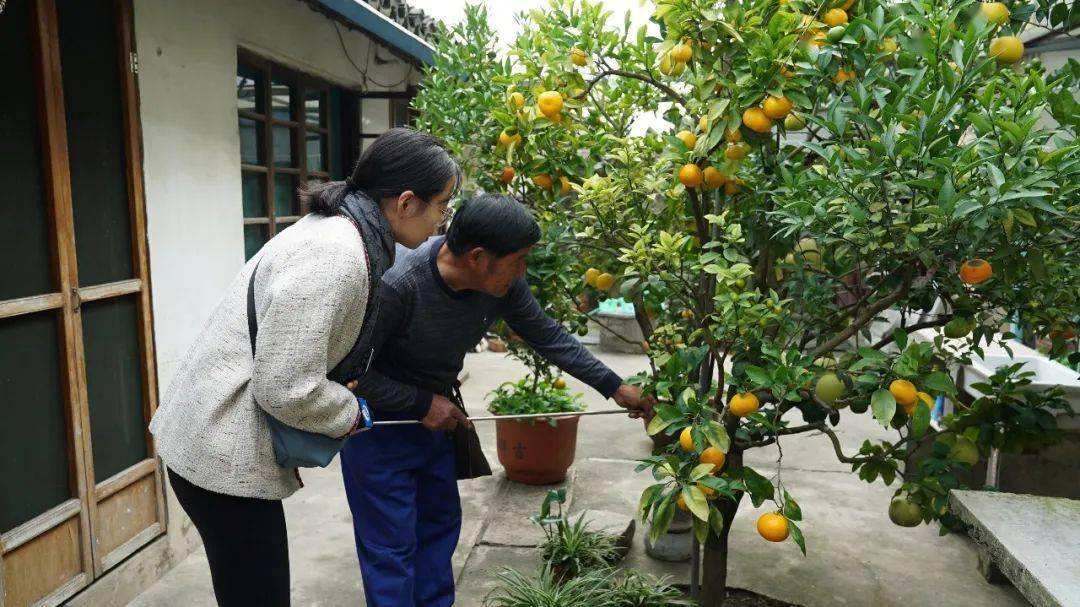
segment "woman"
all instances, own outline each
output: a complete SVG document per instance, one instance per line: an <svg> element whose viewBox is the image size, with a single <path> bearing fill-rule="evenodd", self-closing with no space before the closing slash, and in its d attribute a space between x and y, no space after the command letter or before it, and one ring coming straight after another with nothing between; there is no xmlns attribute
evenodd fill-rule
<svg viewBox="0 0 1080 607"><path fill-rule="evenodd" d="M290 427L338 438L357 430L360 417L352 382L345 386L326 377L370 336L375 323L368 305L380 277L393 261L395 242L415 249L445 220L447 204L460 180L459 168L436 137L408 129L393 129L371 143L346 181L314 185L301 194L313 212L270 240L239 272L184 359L150 425L177 499L194 523L203 540L219 605L289 605L289 568L285 521L281 500L302 487L298 471L277 466L266 416L271 415ZM254 354L249 336L247 297L252 272L257 327Z"/></svg>

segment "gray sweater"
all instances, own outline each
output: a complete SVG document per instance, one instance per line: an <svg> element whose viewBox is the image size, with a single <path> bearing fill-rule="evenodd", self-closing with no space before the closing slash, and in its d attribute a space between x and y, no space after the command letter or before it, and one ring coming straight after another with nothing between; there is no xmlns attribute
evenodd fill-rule
<svg viewBox="0 0 1080 607"><path fill-rule="evenodd" d="M349 353L360 331L369 294L369 280L363 240L347 218L308 215L273 238L238 274L198 335L179 367L149 426L156 439L158 453L168 466L191 483L217 493L279 500L300 488L295 472L276 465L266 413L293 427L334 437L347 434L358 416L356 399L345 386L327 379L327 374ZM258 322L257 357L253 360L248 333L246 299L248 280L256 264L255 299Z"/></svg>
<svg viewBox="0 0 1080 607"><path fill-rule="evenodd" d="M497 297L474 291L454 291L445 282L437 269L436 258L445 238L432 238L412 252L398 254L395 265L383 275L379 291L382 302L376 337L377 353L371 370L361 378L357 393L368 400L375 419L422 418L430 407L432 392L442 392L456 380L462 368L466 352L475 346L493 323L500 317L529 345L555 365L591 386L608 399L621 385L621 378L596 358L560 325L544 314L524 279L517 280L504 297Z"/></svg>

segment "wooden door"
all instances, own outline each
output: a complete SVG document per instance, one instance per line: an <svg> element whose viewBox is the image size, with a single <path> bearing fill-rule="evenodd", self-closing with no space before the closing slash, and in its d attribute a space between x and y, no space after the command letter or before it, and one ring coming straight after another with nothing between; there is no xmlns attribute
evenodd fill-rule
<svg viewBox="0 0 1080 607"><path fill-rule="evenodd" d="M14 78L0 101L0 176L13 185L0 192L0 364L0 566L0 605L58 604L163 531L164 513L161 475L146 426L156 401L139 132L129 3L125 0L14 0L0 17L0 61Z"/></svg>

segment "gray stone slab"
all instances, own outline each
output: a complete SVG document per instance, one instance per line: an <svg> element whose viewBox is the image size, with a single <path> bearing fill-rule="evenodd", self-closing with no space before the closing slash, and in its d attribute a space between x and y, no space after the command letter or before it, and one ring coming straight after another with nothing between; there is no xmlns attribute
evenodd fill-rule
<svg viewBox="0 0 1080 607"><path fill-rule="evenodd" d="M586 511L571 514L568 518L572 521L576 521L578 517L584 515L584 520L589 524L587 529L608 535L614 538L616 547L620 550L620 559L624 557L631 547L636 530L636 520L631 514L600 510L584 510Z"/></svg>
<svg viewBox="0 0 1080 607"><path fill-rule="evenodd" d="M950 496L950 507L961 519L972 526L971 535L986 558L1036 607L1080 607L1080 501L1061 498L978 491L953 491Z"/></svg>
<svg viewBox="0 0 1080 607"><path fill-rule="evenodd" d="M573 502L573 491L576 466L570 468L566 480L559 485L531 486L505 480L505 475L499 475L503 480L501 488L491 506L488 524L480 536L479 544L498 546L525 547L534 547L540 544L544 538L543 530L528 518L538 513L540 506L549 491L563 487L567 488L567 499L563 506L563 512L569 512Z"/></svg>

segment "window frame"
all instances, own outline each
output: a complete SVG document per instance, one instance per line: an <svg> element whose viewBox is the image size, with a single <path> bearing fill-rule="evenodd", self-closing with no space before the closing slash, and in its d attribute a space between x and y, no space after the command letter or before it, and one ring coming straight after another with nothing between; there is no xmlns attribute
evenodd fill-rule
<svg viewBox="0 0 1080 607"><path fill-rule="evenodd" d="M330 181L333 169L331 165L334 135L331 131L331 92L335 87L332 83L280 64L241 48L237 54L236 78L240 78L240 69L246 69L260 74L262 80L256 84L262 89L256 92L264 112L253 110L241 109L237 100L237 126L242 118L250 120L261 126L261 132L256 132L257 144L261 152L262 164L249 164L240 159L241 184L248 175L258 175L263 184L261 216L243 218L246 243L246 229L253 225L265 226L265 241L273 238L276 234L301 218L308 210L294 191L292 202L297 214L279 216L276 211L276 175L294 175L298 188L312 180ZM286 127L291 134L290 152L293 161L290 166L277 166L274 157L274 127ZM291 88L288 121L273 116L272 93L275 79L279 82L287 82ZM308 167L307 136L310 132L321 135L323 164L325 171ZM322 93L319 125L306 122L305 95L314 90Z"/></svg>

